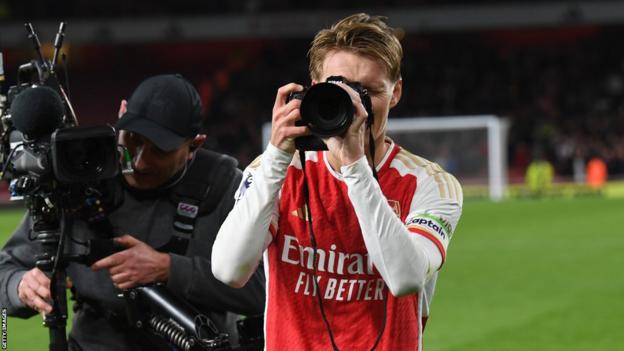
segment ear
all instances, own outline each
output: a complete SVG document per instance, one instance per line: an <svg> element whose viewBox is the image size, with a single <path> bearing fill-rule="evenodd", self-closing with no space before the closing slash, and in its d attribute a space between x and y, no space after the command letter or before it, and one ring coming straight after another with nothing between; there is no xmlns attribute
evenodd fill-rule
<svg viewBox="0 0 624 351"><path fill-rule="evenodd" d="M188 160L192 160L193 156L194 158L195 151L199 148L205 143L206 139L207 138L205 134L199 134L194 137L189 146L189 149Z"/></svg>
<svg viewBox="0 0 624 351"><path fill-rule="evenodd" d="M390 108L392 108L397 105L401 98L402 94L402 78L398 78L400 79L395 83L394 88L392 92L392 96L390 102Z"/></svg>
<svg viewBox="0 0 624 351"><path fill-rule="evenodd" d="M194 151L195 151L199 148L205 143L207 136L204 134L199 134L195 136L190 145L190 153L189 158L191 158Z"/></svg>
<svg viewBox="0 0 624 351"><path fill-rule="evenodd" d="M124 98L124 100L121 100L121 101L118 113L118 118L120 118L126 113L127 109L127 102Z"/></svg>

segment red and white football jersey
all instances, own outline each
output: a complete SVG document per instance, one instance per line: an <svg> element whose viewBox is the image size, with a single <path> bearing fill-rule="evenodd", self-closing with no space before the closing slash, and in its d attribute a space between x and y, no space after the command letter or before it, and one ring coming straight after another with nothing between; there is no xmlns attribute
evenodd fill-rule
<svg viewBox="0 0 624 351"><path fill-rule="evenodd" d="M387 298L387 319L384 332L377 350L422 350L422 334L437 277L437 271L431 273L423 290L398 298L391 294L369 256L347 187L340 174L331 168L324 152L306 152L305 176L299 158L295 156L288 169L270 227L272 240L264 254L264 264L267 275L266 350L329 350L333 348L321 315L317 294L322 298L324 310L338 347L342 350L370 350L382 327L384 312L384 297ZM411 154L389 140L389 150L377 168L380 188L389 206L413 235L421 235L435 244L444 260L449 241L461 214L462 192L457 180L434 163ZM315 261L309 227L306 222L311 213L317 248ZM249 182L259 163L255 162L247 168L243 183ZM306 180L309 191L309 209L306 208L302 185ZM315 288L313 278L317 280L319 289ZM242 184L240 191L244 191L246 184Z"/></svg>

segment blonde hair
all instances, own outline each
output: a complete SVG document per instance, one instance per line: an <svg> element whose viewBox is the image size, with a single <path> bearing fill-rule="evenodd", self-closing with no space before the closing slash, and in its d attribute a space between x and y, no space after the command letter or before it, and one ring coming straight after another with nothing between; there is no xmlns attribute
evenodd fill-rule
<svg viewBox="0 0 624 351"><path fill-rule="evenodd" d="M319 81L321 77L322 67L325 57L330 51L339 50L345 50L374 59L381 63L385 68L388 76L393 83L399 80L401 75L400 68L403 51L401 45L392 28L385 23L385 17L373 16L363 13L359 13L347 17L334 24L328 29L323 29L317 33L308 52L311 79Z"/></svg>

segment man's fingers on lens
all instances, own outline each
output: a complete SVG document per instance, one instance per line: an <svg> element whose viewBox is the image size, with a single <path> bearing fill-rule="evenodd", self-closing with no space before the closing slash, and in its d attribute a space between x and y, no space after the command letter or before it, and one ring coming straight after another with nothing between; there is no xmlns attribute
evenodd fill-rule
<svg viewBox="0 0 624 351"><path fill-rule="evenodd" d="M333 83L336 84L343 88L350 96L354 104L359 103L361 103L361 99L359 95L353 88L346 84L341 82L337 82Z"/></svg>
<svg viewBox="0 0 624 351"><path fill-rule="evenodd" d="M354 107L356 110L355 117L358 118L365 119L368 117L368 113L365 108L359 96L360 95L357 95L357 99L352 98L353 103Z"/></svg>
<svg viewBox="0 0 624 351"><path fill-rule="evenodd" d="M360 96L358 92L356 92L353 88L346 84L341 82L336 82L336 84L342 87L350 96L354 106L356 110L356 117L367 118L368 114L364 106Z"/></svg>

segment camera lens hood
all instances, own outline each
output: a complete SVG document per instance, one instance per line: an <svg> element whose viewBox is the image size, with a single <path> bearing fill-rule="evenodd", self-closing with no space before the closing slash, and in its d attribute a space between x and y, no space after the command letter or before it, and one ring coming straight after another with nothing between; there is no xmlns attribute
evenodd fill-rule
<svg viewBox="0 0 624 351"><path fill-rule="evenodd" d="M313 134L322 138L340 135L344 134L352 122L354 113L354 107L350 96L344 89L337 85L332 83L318 83L309 88L303 99L300 107L302 119L308 126Z"/></svg>

